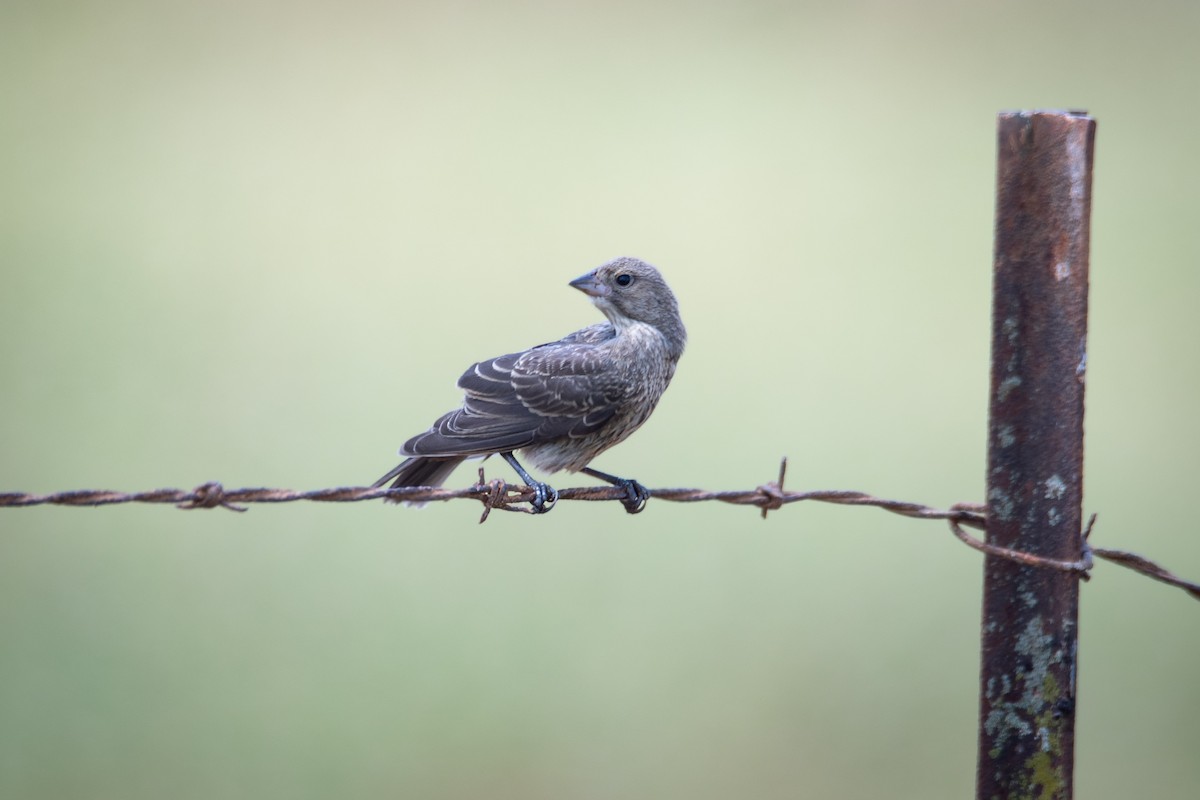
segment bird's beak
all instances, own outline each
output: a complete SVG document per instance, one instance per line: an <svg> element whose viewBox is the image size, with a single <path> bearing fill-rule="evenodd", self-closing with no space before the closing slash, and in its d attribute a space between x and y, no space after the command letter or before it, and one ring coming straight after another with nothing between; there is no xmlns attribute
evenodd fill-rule
<svg viewBox="0 0 1200 800"><path fill-rule="evenodd" d="M588 295L597 298L607 296L610 292L609 288L597 279L595 270L571 281L569 285L578 289Z"/></svg>

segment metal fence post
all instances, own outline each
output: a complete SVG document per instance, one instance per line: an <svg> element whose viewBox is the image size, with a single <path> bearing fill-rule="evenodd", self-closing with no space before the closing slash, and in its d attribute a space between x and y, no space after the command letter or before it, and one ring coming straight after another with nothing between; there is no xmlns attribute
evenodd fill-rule
<svg viewBox="0 0 1200 800"><path fill-rule="evenodd" d="M998 117L998 157L987 480L987 540L993 544L1054 559L1075 560L1081 556L1083 426L1091 186L1095 122L1083 112L1005 112ZM1072 797L1079 576L988 556L984 568L979 746L977 769L977 799Z"/></svg>

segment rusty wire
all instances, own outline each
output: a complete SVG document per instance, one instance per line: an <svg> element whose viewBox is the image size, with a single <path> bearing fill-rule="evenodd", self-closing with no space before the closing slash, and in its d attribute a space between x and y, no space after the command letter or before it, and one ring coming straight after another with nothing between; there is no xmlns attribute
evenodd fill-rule
<svg viewBox="0 0 1200 800"><path fill-rule="evenodd" d="M1180 578L1148 559L1130 552L1092 547L1086 542L1095 521L1094 514L1084 531L1085 549L1079 561L1061 561L995 546L969 535L963 528L985 529L986 506L961 502L944 509L913 502L887 499L852 490L821 490L799 491L783 489L787 459L782 460L778 479L749 490L712 491L693 488L667 488L648 490L652 499L685 503L713 501L759 508L765 518L768 512L793 503L808 501L855 506L869 506L910 518L946 520L955 536L973 549L1018 563L1066 572L1088 580L1094 555L1180 589L1200 601L1200 585ZM243 504L307 501L318 502L354 502L383 499L398 502L440 502L467 498L483 503L482 524L493 509L531 513L528 503L535 497L531 487L508 483L500 479L485 480L481 467L477 484L460 489L425 487L386 488L340 487L303 491L259 487L226 489L218 482L205 483L191 490L168 488L129 493L107 490L72 490L48 494L0 493L0 508L46 505L75 506L100 506L131 503L170 504L182 509L221 508L239 512L247 511ZM629 501L625 489L608 485L558 489L559 501Z"/></svg>

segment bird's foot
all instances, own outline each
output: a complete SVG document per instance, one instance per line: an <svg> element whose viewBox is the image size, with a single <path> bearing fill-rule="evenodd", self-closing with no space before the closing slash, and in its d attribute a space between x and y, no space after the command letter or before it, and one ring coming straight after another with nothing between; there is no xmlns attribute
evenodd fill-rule
<svg viewBox="0 0 1200 800"><path fill-rule="evenodd" d="M557 490L547 484L540 482L534 481L530 483L530 487L534 492L534 496L531 501L532 513L539 514L546 513L551 510L559 499L559 494Z"/></svg>
<svg viewBox="0 0 1200 800"><path fill-rule="evenodd" d="M624 489L626 497L620 500L628 513L635 514L642 511L651 495L650 491L636 480L618 477L589 467L584 467L582 471L587 474L609 483L616 487Z"/></svg>
<svg viewBox="0 0 1200 800"><path fill-rule="evenodd" d="M614 485L625 490L626 496L621 501L627 513L632 514L641 513L651 495L647 488L634 479L618 479Z"/></svg>
<svg viewBox="0 0 1200 800"><path fill-rule="evenodd" d="M502 456L534 492L534 496L531 500L531 513L538 514L546 513L553 508L559 498L559 492L547 484L535 480L520 464L511 451L501 452Z"/></svg>

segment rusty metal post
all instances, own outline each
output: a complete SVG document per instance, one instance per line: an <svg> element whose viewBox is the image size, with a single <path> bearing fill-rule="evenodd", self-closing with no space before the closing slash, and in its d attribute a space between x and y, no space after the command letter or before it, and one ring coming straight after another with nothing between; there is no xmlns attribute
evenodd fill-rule
<svg viewBox="0 0 1200 800"><path fill-rule="evenodd" d="M998 117L998 159L987 480L987 540L992 544L1054 559L1077 560L1081 555L1083 425L1091 187L1095 122L1083 112L1005 112ZM976 797L980 800L1033 797L1062 800L1072 797L1079 576L988 556L984 568L979 744Z"/></svg>

